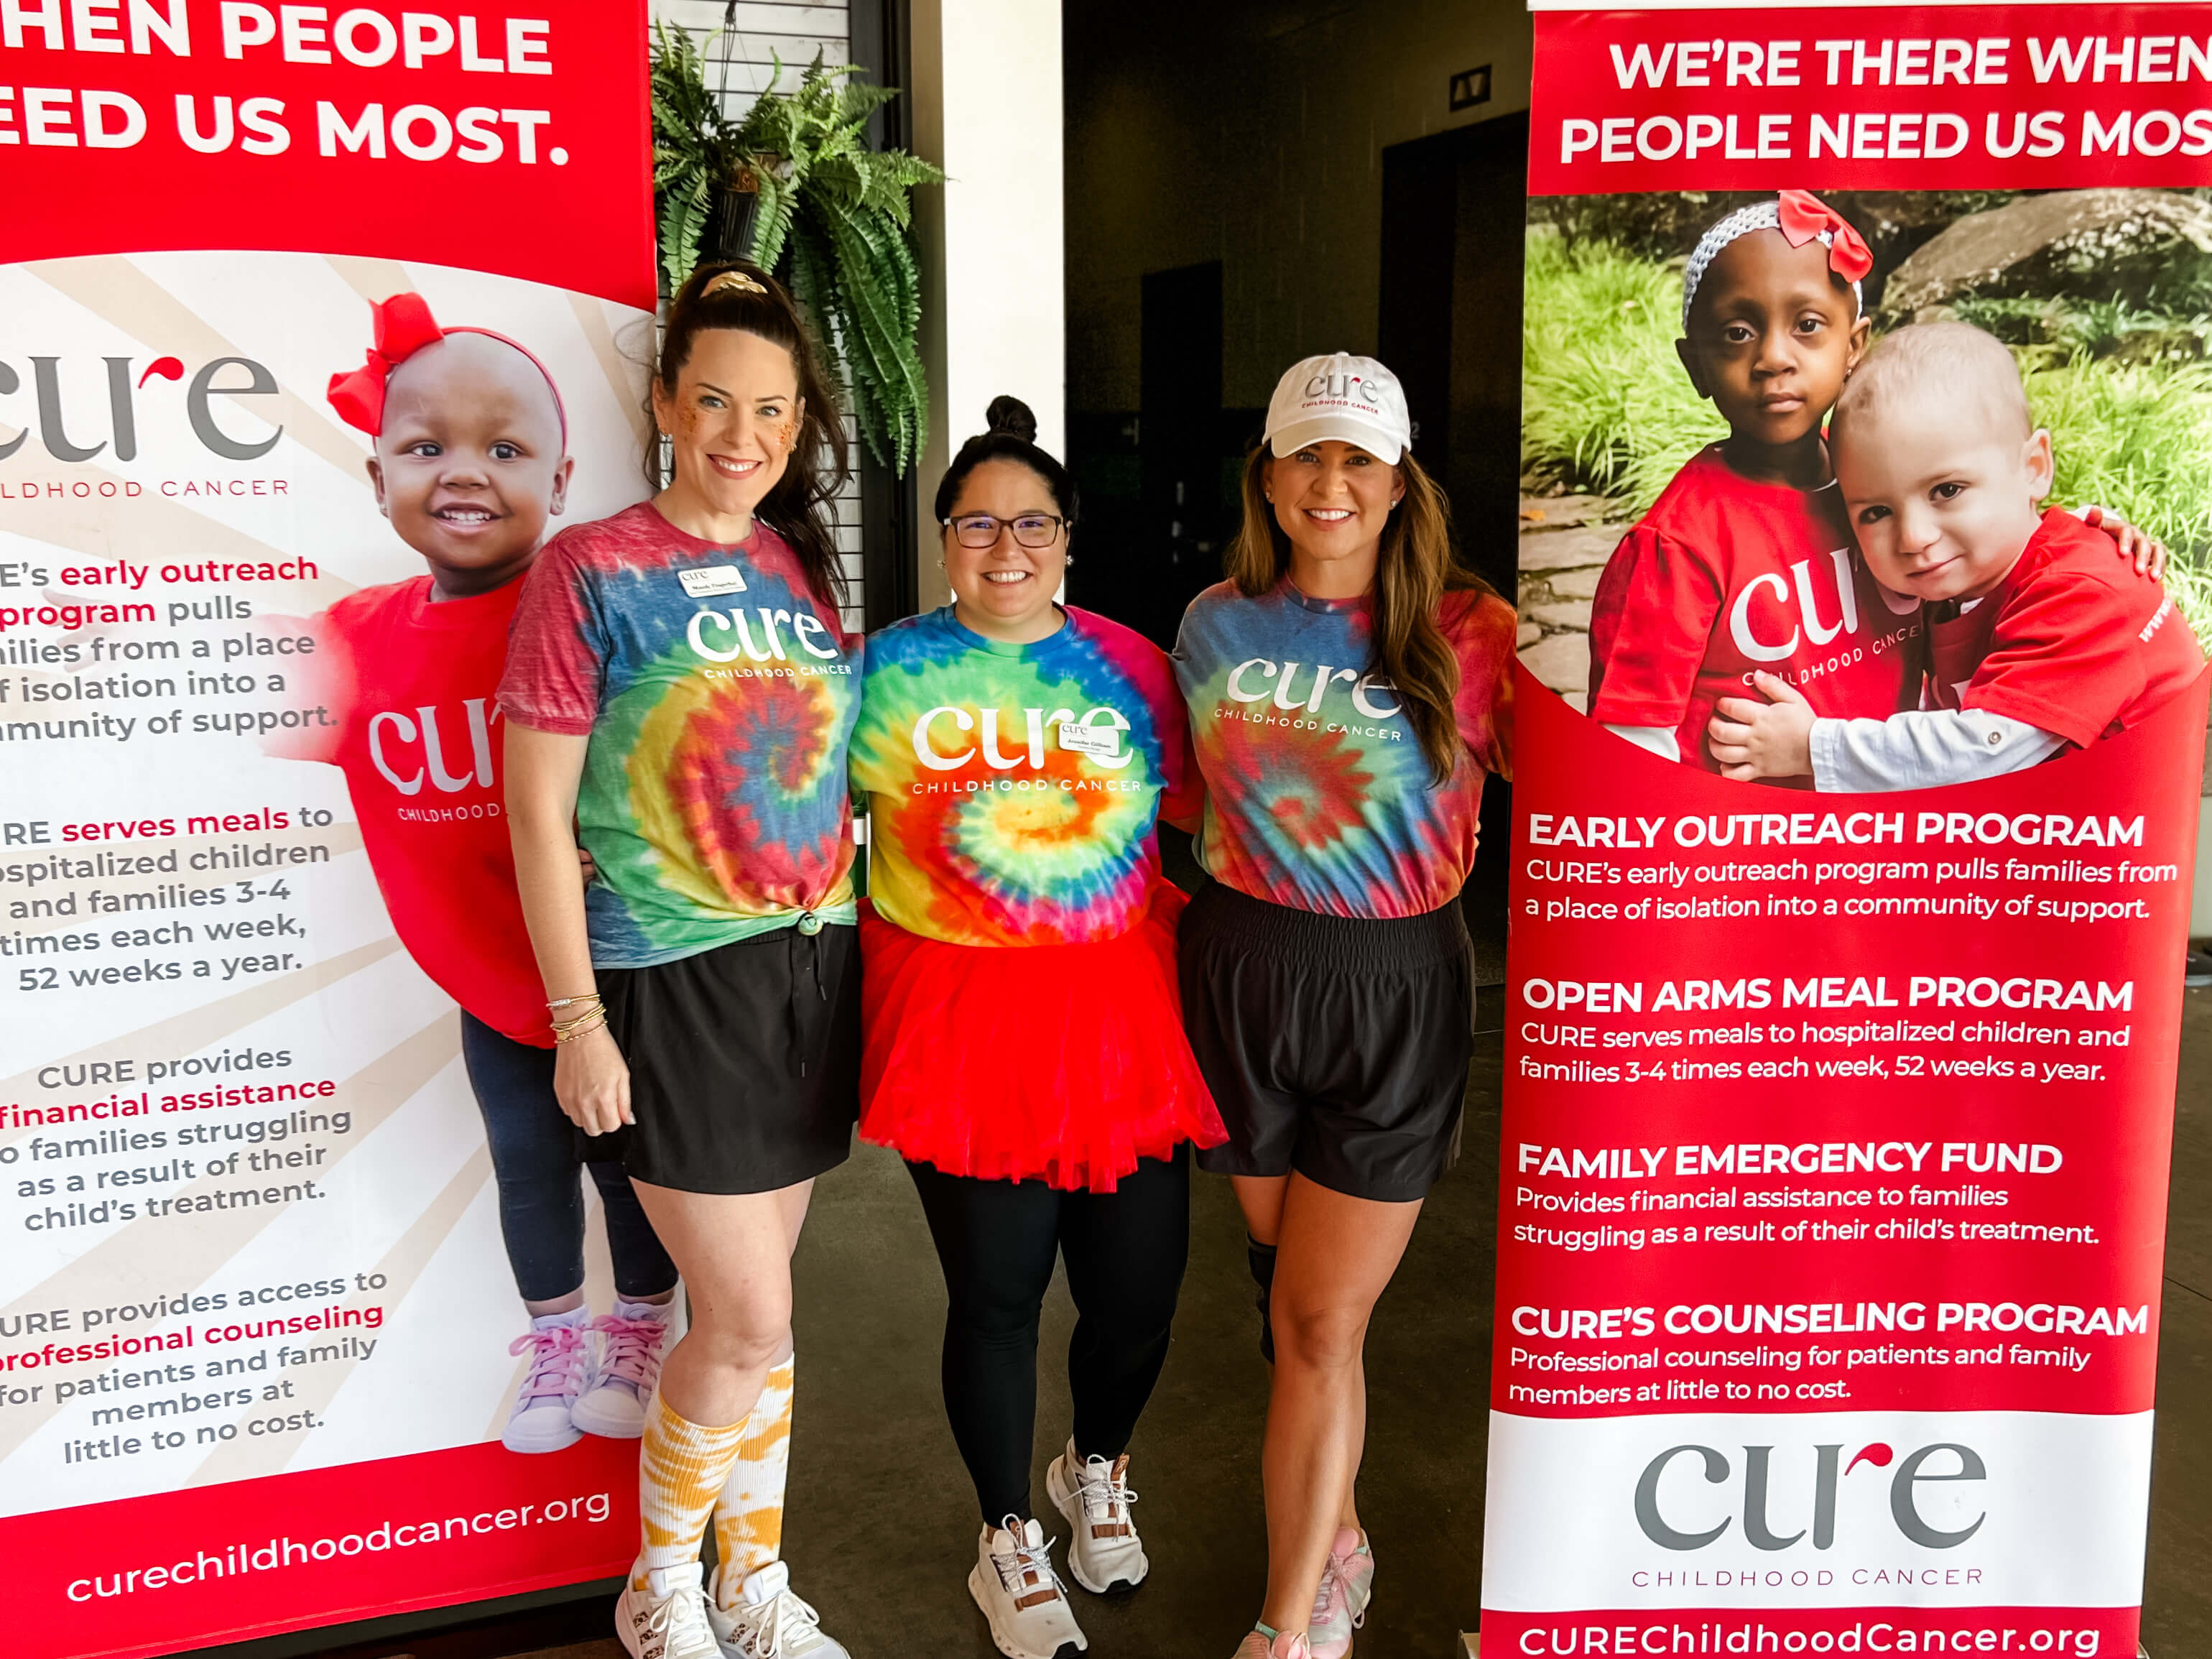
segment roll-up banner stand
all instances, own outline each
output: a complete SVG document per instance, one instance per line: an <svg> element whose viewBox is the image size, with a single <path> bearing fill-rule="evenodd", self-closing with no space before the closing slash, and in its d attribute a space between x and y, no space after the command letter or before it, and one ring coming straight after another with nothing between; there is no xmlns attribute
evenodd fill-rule
<svg viewBox="0 0 2212 1659"><path fill-rule="evenodd" d="M2134 1656L2138 1640L2168 1159L2207 690L2182 593L2205 558L2212 389L2201 359L2212 204L2212 7L2037 5L1541 10L1536 19L1524 394L1523 623L1497 1316L1481 1637L1484 1656L1990 1653ZM2181 562L2164 589L2137 577L2112 537L2038 514L2097 504L2156 532ZM1759 714L1763 781L1724 775L1710 720L1731 699L1797 707L1804 725ZM1876 344L1820 446L1860 319ZM2008 770L1960 751L1962 732L2033 762ZM1946 713L1900 749L1894 713Z"/></svg>
<svg viewBox="0 0 2212 1659"><path fill-rule="evenodd" d="M643 0L415 0L407 7L134 0L6 0L0 11L0 1525L11 1656L141 1655L613 1575L635 1545L634 1443L586 1437L564 1451L525 1457L498 1443L522 1319L501 1238L483 1130L463 1073L457 1013L395 939L339 770L286 756L330 726L335 696L314 618L348 593L424 571L380 512L366 468L371 444L325 401L331 376L363 367L375 301L416 291L442 325L495 330L541 361L567 411L572 522L638 498L643 362L653 296ZM498 812L496 713L486 708L374 710L380 756L420 832Z"/></svg>

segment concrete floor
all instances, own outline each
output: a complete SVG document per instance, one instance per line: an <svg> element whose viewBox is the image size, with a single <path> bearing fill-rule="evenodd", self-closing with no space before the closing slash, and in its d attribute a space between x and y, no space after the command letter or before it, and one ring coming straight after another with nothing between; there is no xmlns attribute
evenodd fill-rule
<svg viewBox="0 0 2212 1659"><path fill-rule="evenodd" d="M921 1654L987 1659L994 1650L963 1588L976 1526L969 1490L940 1412L936 1370L943 1285L908 1182L894 1158L866 1148L823 1183L798 1260L800 1382L787 1552L800 1588L860 1659ZM1370 1432L1360 1499L1382 1561L1378 1596L1358 1649L1362 1659L1445 1659L1477 1614L1501 1036L1486 1033L1471 1080L1467 1158L1435 1191L1405 1264L1377 1313L1370 1344ZM1139 1659L1224 1659L1257 1608L1264 1565L1256 1458L1266 1400L1237 1217L1224 1182L1195 1182L1194 1254L1172 1354L1133 1450L1132 1477L1155 1571L1140 1593L1110 1601L1073 1592L1094 1654ZM2212 990L2188 998L2173 1176L2144 1636L2154 1659L2212 1655ZM618 1659L604 1603L591 1602L528 1620L528 1637L500 1645L497 1632L349 1646L349 1659L414 1651L425 1658L535 1651L561 1659ZM1073 1310L1058 1290L1048 1308L1036 1480L1067 1431L1063 1354Z"/></svg>

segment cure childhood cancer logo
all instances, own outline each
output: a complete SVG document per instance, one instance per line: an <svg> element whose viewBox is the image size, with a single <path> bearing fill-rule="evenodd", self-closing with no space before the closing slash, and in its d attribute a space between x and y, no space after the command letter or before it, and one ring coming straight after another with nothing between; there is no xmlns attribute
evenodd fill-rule
<svg viewBox="0 0 2212 1659"><path fill-rule="evenodd" d="M1964 1516L1972 1501L1962 1487L1978 1488L1988 1480L1988 1467L1978 1450L1958 1441L1938 1441L1898 1455L1886 1442L1869 1443L1844 1463L1844 1442L1782 1449L1771 1444L1744 1445L1740 1462L1719 1448L1697 1443L1678 1444L1659 1453L1644 1466L1635 1486L1632 1502L1636 1524L1645 1537L1666 1550L1687 1553L1715 1547L1735 1528L1743 1541L1759 1552L1780 1553L1807 1544L1822 1553L1836 1546L1840 1483L1863 1467L1875 1474L1895 1468L1887 1480L1887 1518L1898 1536L1926 1550L1953 1550L1977 1535L1988 1517L1985 1508ZM1811 1501L1778 1521L1771 1498L1777 1452L1811 1463ZM1668 1480L1679 1463L1723 1492L1719 1500L1694 1504L1695 1519L1670 1520L1662 1504L1662 1487L1678 1491L1680 1482ZM1691 1502L1674 1505L1677 1516L1692 1512Z"/></svg>
<svg viewBox="0 0 2212 1659"><path fill-rule="evenodd" d="M98 360L103 369L58 356L33 356L27 358L28 376L13 362L0 357L0 428L16 427L13 437L0 437L0 463L13 458L36 436L47 455L62 463L86 463L112 450L114 459L128 463L137 457L139 398L167 391L161 385L148 392L149 381L182 383L182 399L190 429L202 447L225 459L248 462L267 454L281 440L284 428L275 425L265 437L243 438L233 435L217 420L216 401L276 396L281 388L267 366L244 356L220 356L191 369L174 356L153 359L141 370L133 356L107 356Z"/></svg>

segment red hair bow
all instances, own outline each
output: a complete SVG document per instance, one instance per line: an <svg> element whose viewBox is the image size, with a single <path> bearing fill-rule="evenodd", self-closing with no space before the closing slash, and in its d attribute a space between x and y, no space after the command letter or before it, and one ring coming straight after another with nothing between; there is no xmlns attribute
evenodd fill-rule
<svg viewBox="0 0 2212 1659"><path fill-rule="evenodd" d="M381 303L372 302L375 340L362 368L332 376L325 396L342 420L372 436L380 435L388 380L392 371L424 347L441 342L447 333L434 320L425 300L417 293L404 292Z"/></svg>
<svg viewBox="0 0 2212 1659"><path fill-rule="evenodd" d="M1860 282L1870 273L1874 262L1870 250L1857 231L1811 191L1785 189L1778 194L1779 228L1791 246L1799 247L1826 234L1829 239L1829 268L1849 282Z"/></svg>

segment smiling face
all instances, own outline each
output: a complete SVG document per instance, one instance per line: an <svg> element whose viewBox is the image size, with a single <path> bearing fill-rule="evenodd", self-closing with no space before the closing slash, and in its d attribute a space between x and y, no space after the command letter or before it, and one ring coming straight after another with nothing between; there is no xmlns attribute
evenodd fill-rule
<svg viewBox="0 0 2212 1659"><path fill-rule="evenodd" d="M368 468L378 501L401 539L428 559L441 594L457 597L495 589L526 568L545 533L548 520L562 512L573 464L562 453L561 421L551 387L538 368L514 347L488 337L462 332L422 349L393 371L387 385L382 425Z"/></svg>
<svg viewBox="0 0 2212 1659"><path fill-rule="evenodd" d="M1978 597L1993 589L2012 568L2039 524L2039 504L2052 487L2052 453L2048 431L2021 436L2021 422L1966 389L1954 387L1855 416L1837 430L1832 447L1838 482L1854 532L1871 572L1884 587L1930 602Z"/></svg>
<svg viewBox="0 0 2212 1659"><path fill-rule="evenodd" d="M684 516L718 521L747 520L784 474L798 440L804 409L792 355L785 347L747 330L715 328L699 331L673 388L656 381L652 393L656 422L671 440L675 472L668 492Z"/></svg>
<svg viewBox="0 0 2212 1659"><path fill-rule="evenodd" d="M1370 580L1390 514L1405 493L1398 471L1353 444L1329 439L1267 461L1264 483L1277 522L1293 547L1293 580L1313 597L1346 597L1363 592Z"/></svg>
<svg viewBox="0 0 2212 1659"><path fill-rule="evenodd" d="M984 636L1017 643L1032 642L1054 633L1060 624L1054 598L1063 580L1069 550L1066 526L1056 526L1051 543L1042 549L1020 545L1012 531L1015 520L1055 517L1060 513L1047 480L1017 460L994 458L975 465L960 488L942 535L945 564L960 623ZM969 515L987 515L1000 520L995 542L985 549L963 546L952 526Z"/></svg>
<svg viewBox="0 0 2212 1659"><path fill-rule="evenodd" d="M1677 352L1698 392L1712 401L1737 440L1775 451L1814 442L1848 374L1863 353L1869 328L1848 284L1830 271L1828 249L1816 239L1794 249L1778 229L1762 229L1738 237L1713 258L1698 288L1685 340L1677 341Z"/></svg>

